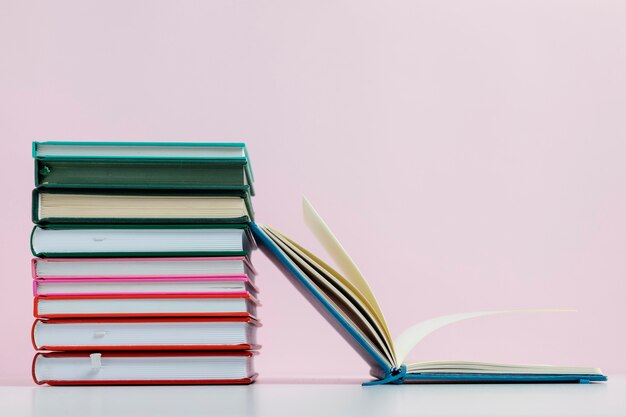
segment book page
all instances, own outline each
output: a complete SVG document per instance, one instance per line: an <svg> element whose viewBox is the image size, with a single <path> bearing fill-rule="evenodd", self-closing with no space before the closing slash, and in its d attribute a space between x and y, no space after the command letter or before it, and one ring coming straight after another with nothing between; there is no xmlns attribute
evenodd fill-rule
<svg viewBox="0 0 626 417"><path fill-rule="evenodd" d="M445 326L461 321L473 318L488 316L519 313L556 312L571 312L575 310L505 310L501 311L471 312L441 316L422 321L408 328L395 338L393 342L398 362L403 363L410 352L422 339L431 333Z"/></svg>
<svg viewBox="0 0 626 417"><path fill-rule="evenodd" d="M323 291L325 295L329 296L335 300L335 304L341 307L340 311L350 313L353 322L357 322L354 317L355 313L360 317L361 329L368 334L370 339L375 342L392 366L398 365L393 354L392 341L386 338L378 321L372 312L372 308L359 292L353 285L333 269L307 250L275 229L267 225L260 226L266 233L295 264L304 272L306 277L315 283L317 287ZM364 325L369 331L365 331Z"/></svg>
<svg viewBox="0 0 626 417"><path fill-rule="evenodd" d="M407 365L407 372L412 373L454 373L507 374L563 374L590 375L594 374L601 375L602 371L598 368L584 367L570 367L536 364L531 365L507 364L480 362L446 361L430 361L413 363Z"/></svg>
<svg viewBox="0 0 626 417"><path fill-rule="evenodd" d="M303 196L303 213L305 222L321 244L337 264L344 277L362 293L372 308L372 312L376 317L387 339L391 342L392 338L389 329L382 312L373 293L364 277L350 256L325 222L307 199Z"/></svg>

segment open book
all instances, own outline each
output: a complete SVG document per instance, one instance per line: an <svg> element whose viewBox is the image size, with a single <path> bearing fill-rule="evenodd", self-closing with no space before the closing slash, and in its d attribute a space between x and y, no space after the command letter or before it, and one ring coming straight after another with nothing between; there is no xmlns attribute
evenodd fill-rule
<svg viewBox="0 0 626 417"><path fill-rule="evenodd" d="M434 318L414 324L393 340L381 310L367 282L351 258L329 228L308 201L304 199L304 217L308 226L339 267L340 273L296 242L270 226L251 223L251 228L262 249L285 273L300 291L359 354L371 367L371 375L379 379L364 384L419 382L580 382L603 381L607 379L598 368L566 367L557 367L545 365L510 365L476 362L446 361L405 363L405 359L414 346L428 334L444 326L466 319L497 314L513 313L518 311L495 311L458 314Z"/></svg>

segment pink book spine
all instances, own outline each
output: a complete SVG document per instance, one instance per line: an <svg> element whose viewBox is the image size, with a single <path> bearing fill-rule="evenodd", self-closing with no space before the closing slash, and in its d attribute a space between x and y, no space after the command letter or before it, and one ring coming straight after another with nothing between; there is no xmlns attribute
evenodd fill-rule
<svg viewBox="0 0 626 417"><path fill-rule="evenodd" d="M201 261L210 260L246 260L246 256L232 256L228 257L158 257L140 257L98 258L47 258L45 262L71 262L110 261L172 261L203 260ZM33 258L34 262L40 258Z"/></svg>
<svg viewBox="0 0 626 417"><path fill-rule="evenodd" d="M142 279L128 278L110 278L106 279L90 278L81 278L65 279L61 278L43 279L38 278L33 280L33 294L35 297L40 296L53 295L49 294L40 295L38 291L38 284L45 282L49 284L58 283L99 283L122 282L132 282L136 283L157 282L188 281L194 282L211 281L238 281L245 282L254 292L258 292L256 288L249 280L247 276L212 276L197 278L199 277L183 278L175 277L171 278L151 277ZM93 295L166 295L187 294L183 292L117 292L103 293L100 292L96 293L54 293L53 296L64 296ZM248 294L248 291L237 291L235 292L193 292L193 294L206 295L217 295Z"/></svg>
<svg viewBox="0 0 626 417"><path fill-rule="evenodd" d="M97 277L62 278L37 278L35 281L74 283L79 282L100 282L104 283L113 282L157 282L180 281L240 281L249 282L247 275L228 276L230 275L223 275L221 276L193 277L155 277L151 276L139 277L135 276L127 277L103 278Z"/></svg>
<svg viewBox="0 0 626 417"><path fill-rule="evenodd" d="M138 258L57 258L42 260L39 258L32 258L31 263L32 278L40 278L37 274L37 262L117 262L145 261L158 263L160 261L173 261L177 262L186 261L208 261L231 260L236 260L243 261L253 275L257 275L257 272L247 258L243 256L239 256L235 257L191 257L179 258L172 257ZM105 278L108 276L91 276L94 278ZM192 276L180 276L184 278L198 277L198 275Z"/></svg>
<svg viewBox="0 0 626 417"><path fill-rule="evenodd" d="M192 275L186 276L182 275L170 276L138 275L124 276L117 276L113 277L104 275L102 276L63 276L47 277L35 276L34 279L57 280L61 279L71 281L78 282L78 280L104 280L108 281L121 280L131 280L135 279L140 280L153 280L157 279L170 280L175 280L179 279L182 280L203 279L208 280L212 279L219 280L243 280L249 280L248 275L222 275L206 276Z"/></svg>

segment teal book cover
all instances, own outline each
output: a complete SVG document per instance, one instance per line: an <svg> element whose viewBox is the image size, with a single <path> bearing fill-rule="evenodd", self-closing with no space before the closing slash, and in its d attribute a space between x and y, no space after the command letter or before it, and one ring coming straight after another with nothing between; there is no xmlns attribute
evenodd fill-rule
<svg viewBox="0 0 626 417"><path fill-rule="evenodd" d="M246 146L242 143L204 143L166 142L33 142L32 152L35 162L35 183L37 187L52 188L125 188L182 189L243 190L247 188L254 194L254 177Z"/></svg>
<svg viewBox="0 0 626 417"><path fill-rule="evenodd" d="M109 223L96 225L88 224L71 224L35 226L31 233L30 241L32 255L39 257L155 257L182 256L189 257L206 256L249 256L250 252L256 247L256 243L247 224L169 224L165 225L139 224L130 225Z"/></svg>

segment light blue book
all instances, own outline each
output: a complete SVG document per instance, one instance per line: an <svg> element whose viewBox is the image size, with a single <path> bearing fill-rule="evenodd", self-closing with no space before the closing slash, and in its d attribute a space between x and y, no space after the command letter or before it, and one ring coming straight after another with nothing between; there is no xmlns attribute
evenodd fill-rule
<svg viewBox="0 0 626 417"><path fill-rule="evenodd" d="M599 368L567 367L541 365L513 365L478 362L440 361L406 363L406 358L414 346L430 333L444 326L463 320L491 315L527 312L562 311L558 310L493 311L456 314L434 318L414 324L393 340L380 308L368 284L350 257L323 220L305 198L304 203L305 221L343 273L338 272L302 246L270 226L251 223L251 230L261 248L285 274L299 290L370 366L370 374L377 379L363 384L368 385L391 383L479 383L578 382L607 381Z"/></svg>

